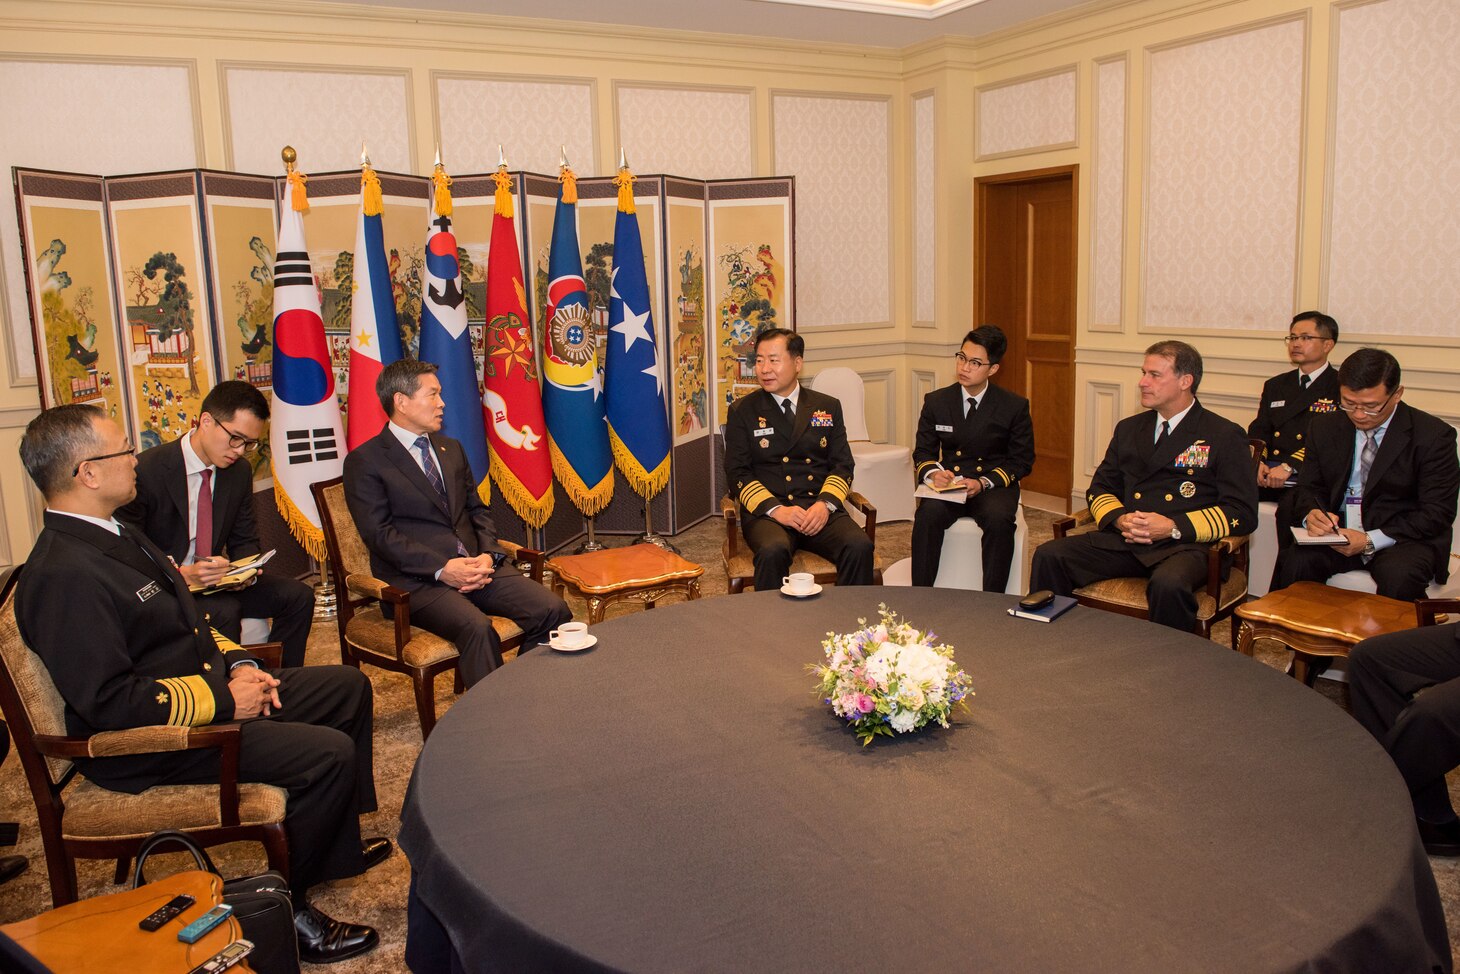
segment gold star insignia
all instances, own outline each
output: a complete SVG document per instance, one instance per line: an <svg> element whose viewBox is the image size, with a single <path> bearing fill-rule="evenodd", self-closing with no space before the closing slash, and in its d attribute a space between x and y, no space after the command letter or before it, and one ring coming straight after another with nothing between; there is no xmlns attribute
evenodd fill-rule
<svg viewBox="0 0 1460 974"><path fill-rule="evenodd" d="M1240 525L1240 519L1234 518L1231 523L1234 528Z"/></svg>
<svg viewBox="0 0 1460 974"><path fill-rule="evenodd" d="M169 695L165 692L159 692L156 698L157 703L162 704L168 703L169 699Z"/></svg>
<svg viewBox="0 0 1460 974"><path fill-rule="evenodd" d="M369 345L371 335L367 332L363 331L358 335L356 336L357 342L362 347Z"/></svg>

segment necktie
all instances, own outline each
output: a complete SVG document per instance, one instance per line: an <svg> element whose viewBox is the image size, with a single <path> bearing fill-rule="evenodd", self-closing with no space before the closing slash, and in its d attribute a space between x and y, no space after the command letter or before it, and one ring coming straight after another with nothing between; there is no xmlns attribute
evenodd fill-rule
<svg viewBox="0 0 1460 974"><path fill-rule="evenodd" d="M431 454L429 439L424 435L420 435L414 442L414 446L420 451L423 470L428 480L444 504L447 500L447 494L441 474L437 467ZM458 537L456 543L457 552L460 556L468 557L469 553Z"/></svg>
<svg viewBox="0 0 1460 974"><path fill-rule="evenodd" d="M1312 381L1309 375L1304 374L1300 378L1300 388L1306 389Z"/></svg>
<svg viewBox="0 0 1460 974"><path fill-rule="evenodd" d="M1158 452L1161 448L1169 434L1169 421L1163 421L1154 444L1153 453Z"/></svg>
<svg viewBox="0 0 1460 974"><path fill-rule="evenodd" d="M202 560L212 556L213 530L213 504L210 484L212 469L204 468L200 474L201 479L198 493L195 547L195 560Z"/></svg>
<svg viewBox="0 0 1460 974"><path fill-rule="evenodd" d="M1366 491L1369 472L1377 453L1378 447L1373 429L1363 431L1365 438L1360 457L1359 476L1360 491Z"/></svg>
<svg viewBox="0 0 1460 974"><path fill-rule="evenodd" d="M795 411L791 399L785 398L782 404L784 413L788 421L794 424L795 416Z"/></svg>
<svg viewBox="0 0 1460 974"><path fill-rule="evenodd" d="M975 413L978 407L978 403L975 397L967 397L967 410L965 414L965 418L971 418Z"/></svg>

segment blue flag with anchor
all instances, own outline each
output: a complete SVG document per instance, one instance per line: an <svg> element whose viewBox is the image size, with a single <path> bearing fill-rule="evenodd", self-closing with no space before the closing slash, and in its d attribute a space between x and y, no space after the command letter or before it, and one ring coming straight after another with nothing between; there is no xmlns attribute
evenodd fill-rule
<svg viewBox="0 0 1460 974"><path fill-rule="evenodd" d="M633 175L622 165L614 181L618 188L618 208L616 216L605 378L608 425L614 460L634 491L649 500L668 484L671 442L666 402L666 374L656 338L640 233L633 201Z"/></svg>

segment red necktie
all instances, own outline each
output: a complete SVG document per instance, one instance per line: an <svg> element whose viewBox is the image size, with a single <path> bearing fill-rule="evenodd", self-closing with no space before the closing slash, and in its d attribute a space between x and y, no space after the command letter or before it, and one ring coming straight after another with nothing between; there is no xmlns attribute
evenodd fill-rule
<svg viewBox="0 0 1460 974"><path fill-rule="evenodd" d="M195 554L195 561L200 561L212 556L213 527L213 505L210 484L212 470L205 468L200 472L201 480L198 494Z"/></svg>

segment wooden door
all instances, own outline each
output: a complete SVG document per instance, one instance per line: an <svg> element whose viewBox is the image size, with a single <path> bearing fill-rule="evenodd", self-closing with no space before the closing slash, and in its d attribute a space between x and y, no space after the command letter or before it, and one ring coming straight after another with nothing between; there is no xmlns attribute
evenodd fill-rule
<svg viewBox="0 0 1460 974"><path fill-rule="evenodd" d="M1075 204L1076 167L979 178L975 186L975 324L998 324L1009 338L1009 348L994 382L1030 399L1036 444L1036 461L1032 473L1021 483L1024 490L1053 496L1066 511L1073 484L1074 362L1077 210Z"/></svg>

